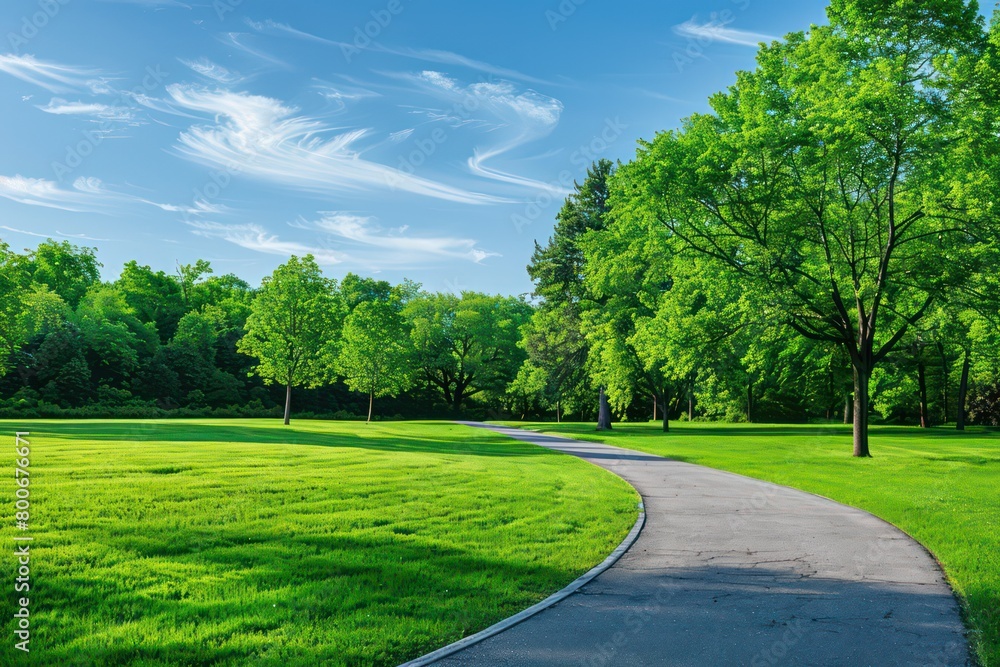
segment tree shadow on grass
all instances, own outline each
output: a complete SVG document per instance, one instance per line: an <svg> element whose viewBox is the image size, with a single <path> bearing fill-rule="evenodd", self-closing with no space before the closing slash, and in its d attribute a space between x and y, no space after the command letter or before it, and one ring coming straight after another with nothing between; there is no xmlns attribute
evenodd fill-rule
<svg viewBox="0 0 1000 667"><path fill-rule="evenodd" d="M146 543L135 544L126 536L111 538L107 545L128 558L110 569L72 566L62 571L49 570L38 582L39 614L53 618L37 639L44 648L37 654L37 665L116 664L250 664L266 657L255 636L274 633L282 652L295 665L332 664L394 665L478 630L518 611L570 582L582 572L566 567L557 567L409 537L345 535L251 536L249 542L220 540L192 531L156 530L148 536L152 542L182 542L191 546L190 552L164 555ZM205 572L203 579L164 578L165 570L144 576L142 564L165 558L179 566L189 565ZM125 625L132 627L126 646L116 639ZM68 608L78 610L71 616L59 615ZM352 655L335 653L349 646ZM88 660L77 661L83 651Z"/></svg>
<svg viewBox="0 0 1000 667"><path fill-rule="evenodd" d="M834 436L848 438L852 437L852 426L837 424L795 425L772 425L720 424L708 426L682 424L667 433L640 423L618 424L608 435L665 439L690 436L709 437L735 436L742 437L804 436L821 437ZM874 438L888 437L899 438L925 439L929 438L946 440L991 438L997 436L997 431L990 428L975 428L960 432L953 427L943 426L926 429L909 426L894 426L873 425L869 434ZM564 424L553 430L571 437L597 436L597 431L589 424ZM546 424L540 428L551 427Z"/></svg>

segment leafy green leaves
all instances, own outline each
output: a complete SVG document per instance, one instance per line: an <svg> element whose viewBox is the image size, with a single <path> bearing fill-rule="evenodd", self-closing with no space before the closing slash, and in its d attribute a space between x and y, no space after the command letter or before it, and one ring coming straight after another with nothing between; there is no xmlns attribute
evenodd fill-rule
<svg viewBox="0 0 1000 667"><path fill-rule="evenodd" d="M324 277L312 256L293 257L274 271L264 282L254 301L246 325L246 335L239 341L238 350L259 360L253 371L269 384L274 383L291 386L318 386L332 379L339 335L345 313L345 309L332 281Z"/></svg>

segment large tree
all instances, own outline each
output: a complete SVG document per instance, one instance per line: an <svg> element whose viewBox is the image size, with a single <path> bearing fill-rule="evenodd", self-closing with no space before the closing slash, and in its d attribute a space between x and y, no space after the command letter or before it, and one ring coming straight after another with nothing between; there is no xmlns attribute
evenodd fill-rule
<svg viewBox="0 0 1000 667"><path fill-rule="evenodd" d="M162 271L154 271L148 266L139 265L137 261L131 260L125 264L115 286L142 322L154 324L161 340L164 344L174 336L179 321L185 313L185 301L182 297L181 287L176 278Z"/></svg>
<svg viewBox="0 0 1000 667"><path fill-rule="evenodd" d="M641 147L637 160L629 167L636 193L682 249L697 251L717 259L752 289L760 289L794 329L808 338L841 344L849 354L855 377L854 455L868 456L869 381L873 370L944 293L962 284L991 215L965 203L955 184L969 181L968 175L957 176L953 165L964 147L981 138L990 146L995 141L961 119L971 103L961 95L963 63L976 59L983 48L983 32L975 6L958 0L920 2L834 0L828 11L830 23L761 48L755 71L738 73L736 85L710 99L713 113L691 116L680 131L663 133Z"/></svg>
<svg viewBox="0 0 1000 667"><path fill-rule="evenodd" d="M35 251L23 258L25 267L31 275L33 282L45 285L74 309L87 291L99 282L101 265L96 259L96 249L76 246L66 241L59 242L49 239L37 246Z"/></svg>
<svg viewBox="0 0 1000 667"><path fill-rule="evenodd" d="M448 294L425 295L410 301L405 310L406 319L412 324L412 336L415 349L414 364L420 371L421 379L434 389L452 411L459 412L469 398L486 393L495 396L503 396L509 383L514 380L526 355L518 345L521 329L531 315L531 306L519 298L496 296L467 292L459 296Z"/></svg>
<svg viewBox="0 0 1000 667"><path fill-rule="evenodd" d="M144 358L148 358L154 354L159 342L154 324L141 321L134 309L127 303L123 294L113 285L106 284L93 286L79 301L73 319L79 328L87 351L87 360L97 386L104 384L116 387L125 387Z"/></svg>
<svg viewBox="0 0 1000 667"><path fill-rule="evenodd" d="M346 319L343 330L343 341L337 365L349 389L367 394L369 398L368 423L372 418L374 399L397 394L412 385L413 372L410 367L412 352L408 329L397 304L390 300L361 301Z"/></svg>
<svg viewBox="0 0 1000 667"><path fill-rule="evenodd" d="M19 348L27 333L24 325L27 274L18 260L18 256L11 252L7 244L0 240L0 376L7 372L9 356Z"/></svg>
<svg viewBox="0 0 1000 667"><path fill-rule="evenodd" d="M574 191L566 200L556 217L556 224L552 235L544 247L537 242L527 270L534 284L534 297L540 301L529 325L525 327L522 345L528 353L530 364L545 370L558 409L566 398L577 404L580 396L593 393L591 367L588 363L591 348L583 326L584 313L602 306L585 284L586 262L582 241L587 233L605 229L609 207L609 181L615 170L615 164L603 158L592 165L582 183L576 184ZM611 428L611 413L606 391L603 385L598 388L598 417L600 429Z"/></svg>
<svg viewBox="0 0 1000 667"><path fill-rule="evenodd" d="M284 419L286 425L290 423L292 388L298 386L316 387L332 380L339 339L345 311L334 281L324 277L311 254L301 258L293 256L265 279L253 302L246 324L246 333L238 344L239 351L256 358L258 362L253 370L267 384L281 383L286 389Z"/></svg>

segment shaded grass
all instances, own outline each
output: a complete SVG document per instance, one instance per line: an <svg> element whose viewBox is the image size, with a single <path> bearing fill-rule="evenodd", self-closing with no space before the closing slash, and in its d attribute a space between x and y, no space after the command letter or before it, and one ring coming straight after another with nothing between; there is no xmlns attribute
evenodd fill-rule
<svg viewBox="0 0 1000 667"><path fill-rule="evenodd" d="M740 425L675 423L667 435L655 424L616 424L611 432L597 433L591 424L509 424L533 430L569 435L729 471L809 491L866 510L894 524L924 544L940 560L950 581L961 597L973 646L984 667L1000 667L1000 436L976 428L964 433L945 428L872 427L871 435L872 460L851 458L851 427L832 425L822 426Z"/></svg>
<svg viewBox="0 0 1000 667"><path fill-rule="evenodd" d="M602 560L624 537L637 516L635 493L621 479L583 461L476 429L441 423L361 423L301 422L286 429L273 421L133 421L5 423L12 451L14 430L31 430L32 642L31 665L394 665L467 635L537 602ZM0 562L9 607L13 607L14 558ZM0 476L0 497L13 500L13 470ZM9 518L0 529L0 539L10 546L15 532ZM0 653L14 656L5 665L22 659L7 640ZM13 623L4 615L4 636L13 637Z"/></svg>

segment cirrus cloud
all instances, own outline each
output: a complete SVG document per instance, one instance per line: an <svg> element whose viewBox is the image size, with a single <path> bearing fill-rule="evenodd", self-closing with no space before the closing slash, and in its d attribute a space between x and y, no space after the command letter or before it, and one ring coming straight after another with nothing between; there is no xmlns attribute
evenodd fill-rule
<svg viewBox="0 0 1000 667"><path fill-rule="evenodd" d="M211 115L215 120L214 124L195 125L180 134L177 151L187 158L216 167L231 168L242 174L291 188L329 195L353 190L394 189L448 201L471 204L499 203L507 200L468 191L414 175L364 158L358 144L371 132L366 129L351 129L326 137L335 130L316 118L299 115L296 108L290 107L273 98L221 89L212 89L172 83L167 89L175 105L186 110Z"/></svg>

